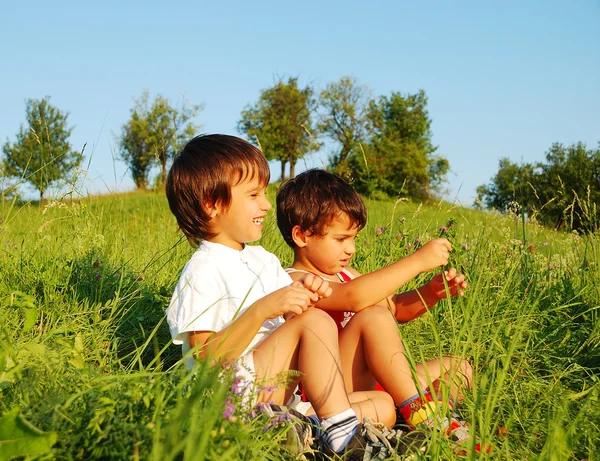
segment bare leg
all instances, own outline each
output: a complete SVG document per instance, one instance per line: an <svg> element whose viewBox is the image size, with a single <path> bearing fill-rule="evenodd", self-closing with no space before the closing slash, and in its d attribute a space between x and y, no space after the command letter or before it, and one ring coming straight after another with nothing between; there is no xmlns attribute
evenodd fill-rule
<svg viewBox="0 0 600 461"><path fill-rule="evenodd" d="M462 399L462 390L471 388L472 382L472 368L469 362L457 356L445 356L440 359L435 359L429 360L424 364L416 364L416 370L418 379L422 388L426 388L431 387L431 392L435 394L441 394L442 386L446 386L450 397L454 402L459 403Z"/></svg>
<svg viewBox="0 0 600 461"><path fill-rule="evenodd" d="M394 407L394 403L391 397L387 392L375 391L358 391L347 394L352 408L355 412L359 421L363 420L364 416L369 416L372 420L381 422L389 428L395 424L396 420L396 413ZM308 415L316 414L311 406L304 414Z"/></svg>
<svg viewBox="0 0 600 461"><path fill-rule="evenodd" d="M397 324L391 313L386 308L379 306L373 306L356 313L340 334L339 340L342 368L346 384L347 392L374 389L376 380L390 394L396 404L400 404L418 393L408 362L404 354L404 348L398 330Z"/></svg>
<svg viewBox="0 0 600 461"><path fill-rule="evenodd" d="M287 321L258 346L254 353L255 370L258 382L272 385L281 384L281 376L291 370L301 371L304 390L316 413L321 419L325 419L349 409L351 405L346 390L340 367L340 360L336 326L331 317L320 309L312 308L302 314ZM282 404L288 401L298 381L298 377L268 394L264 392L259 396L259 400L265 401L269 399L276 403ZM385 409L386 405L385 398L378 397L377 405L362 404L351 407L363 414L375 419L385 412L384 418L390 418ZM389 406L393 412L393 404L388 402Z"/></svg>

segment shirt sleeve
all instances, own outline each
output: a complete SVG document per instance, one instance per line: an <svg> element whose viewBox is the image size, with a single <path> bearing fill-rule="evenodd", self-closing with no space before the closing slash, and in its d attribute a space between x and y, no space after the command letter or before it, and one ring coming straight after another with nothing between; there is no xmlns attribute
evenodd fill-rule
<svg viewBox="0 0 600 461"><path fill-rule="evenodd" d="M290 275L283 269L279 260L277 257L273 256L273 263L276 267L277 281L277 289L279 289L291 285L293 281Z"/></svg>
<svg viewBox="0 0 600 461"><path fill-rule="evenodd" d="M232 321L229 315L229 300L227 294L217 279L209 274L193 274L183 274L177 285L167 311L167 319L174 344L184 344L186 333L193 331L211 331L216 332L221 330Z"/></svg>

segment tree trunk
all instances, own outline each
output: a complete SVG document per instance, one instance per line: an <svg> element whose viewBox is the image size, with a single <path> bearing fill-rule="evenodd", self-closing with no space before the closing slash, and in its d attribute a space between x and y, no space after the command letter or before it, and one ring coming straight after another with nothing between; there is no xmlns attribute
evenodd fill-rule
<svg viewBox="0 0 600 461"><path fill-rule="evenodd" d="M285 160L281 160L281 180L282 182L285 181L286 177L285 176L285 167L287 162Z"/></svg>
<svg viewBox="0 0 600 461"><path fill-rule="evenodd" d="M40 190L40 201L39 203L41 209L43 207L44 199L44 191Z"/></svg>
<svg viewBox="0 0 600 461"><path fill-rule="evenodd" d="M164 189L166 188L166 177L167 173L166 166L166 161L163 161L161 164L162 169L161 174L161 188Z"/></svg>
<svg viewBox="0 0 600 461"><path fill-rule="evenodd" d="M295 163L290 162L290 179L293 179L295 176Z"/></svg>

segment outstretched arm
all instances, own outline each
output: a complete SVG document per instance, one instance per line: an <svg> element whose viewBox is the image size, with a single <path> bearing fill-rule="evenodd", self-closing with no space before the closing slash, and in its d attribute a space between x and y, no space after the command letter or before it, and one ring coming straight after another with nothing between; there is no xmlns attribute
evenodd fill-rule
<svg viewBox="0 0 600 461"><path fill-rule="evenodd" d="M447 294L444 282L444 277L446 278L449 296L464 296L464 290L468 285L463 274L457 273L456 269L451 268L446 271L438 273L426 284L416 289L403 293L393 295L391 299L394 306L396 319L400 322L407 322L421 315L436 304L440 300L446 298Z"/></svg>
<svg viewBox="0 0 600 461"><path fill-rule="evenodd" d="M367 307L378 304L388 304L389 297L395 293L398 289L418 274L443 266L448 262L451 245L447 239L440 238L428 242L414 253L401 259L390 265L371 273L360 276L349 282L332 284L332 294L327 298L322 299L317 302L317 307L325 310L338 311L350 311L357 312ZM395 307L389 306L395 313Z"/></svg>

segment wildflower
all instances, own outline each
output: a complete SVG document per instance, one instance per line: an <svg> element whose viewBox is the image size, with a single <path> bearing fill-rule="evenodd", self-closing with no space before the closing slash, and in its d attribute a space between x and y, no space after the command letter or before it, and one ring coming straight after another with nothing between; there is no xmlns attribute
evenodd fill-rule
<svg viewBox="0 0 600 461"><path fill-rule="evenodd" d="M143 274L138 274L140 275L137 275L134 279L137 281L143 281L145 277Z"/></svg>
<svg viewBox="0 0 600 461"><path fill-rule="evenodd" d="M398 241L402 240L403 236L403 234L402 233L398 233L396 237L397 242Z"/></svg>
<svg viewBox="0 0 600 461"><path fill-rule="evenodd" d="M455 224L455 223L454 219L450 219L447 224L448 229L449 228L453 228Z"/></svg>
<svg viewBox="0 0 600 461"><path fill-rule="evenodd" d="M236 407L234 403L233 402L232 403L230 398L229 397L225 403L225 407L223 413L223 418L228 420L231 421L234 419L234 415Z"/></svg>
<svg viewBox="0 0 600 461"><path fill-rule="evenodd" d="M547 241L543 243L543 246L548 246L549 245L549 241L548 243Z"/></svg>
<svg viewBox="0 0 600 461"><path fill-rule="evenodd" d="M419 237L416 237L414 241L415 245L417 245L421 242Z"/></svg>
<svg viewBox="0 0 600 461"><path fill-rule="evenodd" d="M268 394L271 394L277 390L277 387L275 386L266 385L262 387L263 391Z"/></svg>
<svg viewBox="0 0 600 461"><path fill-rule="evenodd" d="M114 275L114 279L117 280L119 280L120 276L120 275L119 273L115 273Z"/></svg>
<svg viewBox="0 0 600 461"><path fill-rule="evenodd" d="M466 243L462 245L462 249L466 251L468 250L468 243L467 245ZM504 250L503 251L504 253Z"/></svg>
<svg viewBox="0 0 600 461"><path fill-rule="evenodd" d="M233 394L237 395L241 394L242 390L241 384L241 380L240 379L236 379L233 383L230 389L230 390Z"/></svg>
<svg viewBox="0 0 600 461"><path fill-rule="evenodd" d="M410 250L412 247L412 245L409 241L407 244L407 248Z"/></svg>
<svg viewBox="0 0 600 461"><path fill-rule="evenodd" d="M440 233L443 234L447 232L448 228L444 226L443 226L439 228Z"/></svg>
<svg viewBox="0 0 600 461"><path fill-rule="evenodd" d="M99 281L101 279L101 275L100 273L96 273L94 277L95 279Z"/></svg>
<svg viewBox="0 0 600 461"><path fill-rule="evenodd" d="M531 243L528 248L530 253L532 254L535 253L535 247L533 243Z"/></svg>
<svg viewBox="0 0 600 461"><path fill-rule="evenodd" d="M407 219L403 216L400 218L398 219L402 222L405 222L405 219Z"/></svg>
<svg viewBox="0 0 600 461"><path fill-rule="evenodd" d="M377 229L376 228L375 234L378 236L382 234L387 228L387 226L383 226L381 227Z"/></svg>
<svg viewBox="0 0 600 461"><path fill-rule="evenodd" d="M97 260L95 260L92 265L92 266L96 268L100 266L101 265L99 261Z"/></svg>
<svg viewBox="0 0 600 461"><path fill-rule="evenodd" d="M548 269L550 270L554 268L554 265L550 263L548 265Z"/></svg>

